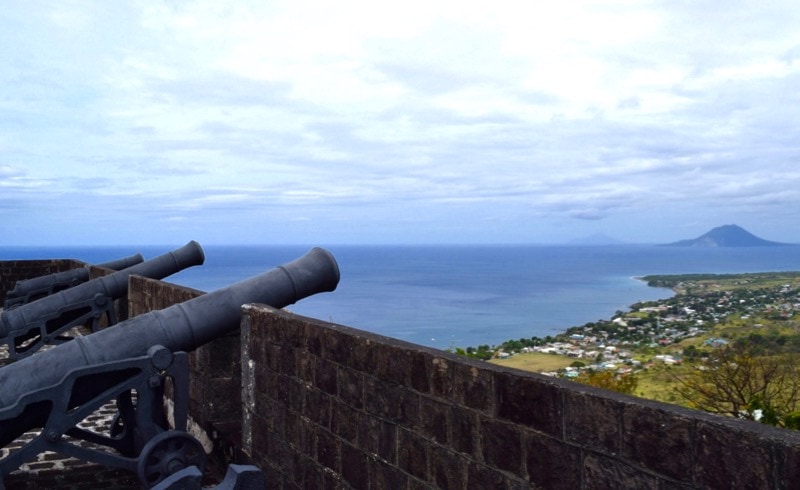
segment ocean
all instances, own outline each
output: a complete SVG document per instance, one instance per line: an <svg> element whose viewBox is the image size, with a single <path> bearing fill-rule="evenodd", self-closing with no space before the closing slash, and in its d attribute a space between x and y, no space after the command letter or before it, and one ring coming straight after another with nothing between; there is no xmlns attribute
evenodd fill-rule
<svg viewBox="0 0 800 490"><path fill-rule="evenodd" d="M336 257L341 273L341 282L335 292L315 295L287 308L297 313L436 348L496 345L510 339L545 337L588 322L609 318L618 310L624 311L637 301L667 298L672 294L670 290L651 288L634 277L652 274L729 273L800 270L800 246L745 248L686 248L639 245L589 246L331 246L325 247ZM300 246L204 246L206 263L171 276L166 281L210 292L260 273L301 256L312 247ZM140 252L149 259L179 246L117 247L0 247L0 259L74 258L95 264Z"/></svg>

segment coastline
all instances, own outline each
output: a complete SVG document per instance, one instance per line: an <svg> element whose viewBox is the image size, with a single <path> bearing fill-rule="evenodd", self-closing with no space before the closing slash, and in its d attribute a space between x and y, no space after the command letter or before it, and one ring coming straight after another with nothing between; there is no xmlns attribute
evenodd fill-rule
<svg viewBox="0 0 800 490"><path fill-rule="evenodd" d="M737 291L747 293L752 289L760 290L757 306L769 312L778 309L791 318L796 310L800 315L800 293L795 299L792 295L794 290L800 291L800 271L765 272L724 274L682 274L637 276L633 279L647 282L648 286L673 291L673 295L665 299L633 303L626 312L620 311L610 318L569 328L562 332L544 339L533 337L530 344L533 350L542 345L547 349L559 349L558 343L567 342L603 347L607 344L640 345L651 331L649 347L670 345L684 338L699 336L732 315L750 313L753 307L744 305L747 300L742 299L737 302L726 299ZM496 352L502 352L510 347L518 347L519 341L511 340L494 347ZM705 304L702 315L697 310L697 304ZM659 319L655 324L648 319L655 314ZM776 306L763 299L769 295ZM649 286L655 280L665 284ZM676 325L684 329L680 333L675 329ZM604 335L597 335L597 326ZM751 296L745 295L751 301L756 301ZM684 288L677 287L685 284L691 285Z"/></svg>

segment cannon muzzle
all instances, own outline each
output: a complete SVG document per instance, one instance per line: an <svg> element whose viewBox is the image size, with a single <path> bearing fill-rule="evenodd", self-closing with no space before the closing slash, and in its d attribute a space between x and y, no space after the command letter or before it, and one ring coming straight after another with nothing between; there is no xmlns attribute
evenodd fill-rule
<svg viewBox="0 0 800 490"><path fill-rule="evenodd" d="M12 418L0 419L0 447L3 447L28 430L42 427L51 405L39 402L27 405L19 402L28 395L45 390L59 391L59 385L71 370L88 368L148 354L150 347L161 345L172 351L191 351L204 344L239 328L242 305L249 303L262 303L278 308L285 307L313 294L335 290L339 280L338 264L330 253L320 248L314 248L307 254L293 261L251 278L173 306L138 316L93 334L78 337L71 341L4 367L0 368L0 415L11 412ZM74 384L73 392L67 394L70 407L77 407L102 393L108 384L119 380L95 380Z"/></svg>
<svg viewBox="0 0 800 490"><path fill-rule="evenodd" d="M90 279L90 273L89 264L87 266L32 278L15 282L14 288L7 292L4 309L8 310L31 302L86 282ZM107 262L96 264L96 266L118 271L143 262L144 258L141 254L137 254Z"/></svg>
<svg viewBox="0 0 800 490"><path fill-rule="evenodd" d="M8 343L11 358L22 357L33 353L46 344L59 343L67 338L58 337L70 328L92 322L92 331L98 330L98 319L104 314L110 314L109 323L116 323L112 302L128 293L128 277L134 274L156 279L161 279L191 266L203 264L204 260L203 250L197 242L192 241L183 247L108 275L97 278L27 304L3 312L0 316L0 343Z"/></svg>

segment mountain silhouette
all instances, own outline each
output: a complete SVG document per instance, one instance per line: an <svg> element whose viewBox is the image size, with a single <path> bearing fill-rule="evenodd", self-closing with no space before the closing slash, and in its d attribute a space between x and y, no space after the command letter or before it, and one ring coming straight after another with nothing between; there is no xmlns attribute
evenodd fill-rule
<svg viewBox="0 0 800 490"><path fill-rule="evenodd" d="M752 247L775 246L784 246L789 244L765 240L756 236L742 228L736 225L724 225L713 229L701 236L694 239L682 240L664 245L668 246L699 247Z"/></svg>

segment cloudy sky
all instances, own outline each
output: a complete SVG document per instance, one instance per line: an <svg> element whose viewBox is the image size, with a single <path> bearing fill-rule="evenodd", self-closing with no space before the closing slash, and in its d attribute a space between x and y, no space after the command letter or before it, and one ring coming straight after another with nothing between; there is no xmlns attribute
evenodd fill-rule
<svg viewBox="0 0 800 490"><path fill-rule="evenodd" d="M182 244L193 238L204 244L264 243L285 244L504 242L508 243L560 243L600 233L628 242L661 242L695 237L715 226L734 223L770 240L800 242L800 3L793 1L479 1L204 1L11 1L0 12L0 244Z"/></svg>

